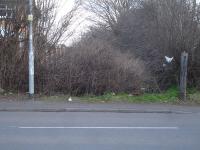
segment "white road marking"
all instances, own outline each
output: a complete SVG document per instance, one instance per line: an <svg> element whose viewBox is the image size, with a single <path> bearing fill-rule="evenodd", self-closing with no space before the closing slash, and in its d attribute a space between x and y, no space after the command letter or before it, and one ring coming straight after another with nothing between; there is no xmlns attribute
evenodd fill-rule
<svg viewBox="0 0 200 150"><path fill-rule="evenodd" d="M22 129L131 129L146 130L177 130L180 128L178 127L28 127L22 126L17 128Z"/></svg>

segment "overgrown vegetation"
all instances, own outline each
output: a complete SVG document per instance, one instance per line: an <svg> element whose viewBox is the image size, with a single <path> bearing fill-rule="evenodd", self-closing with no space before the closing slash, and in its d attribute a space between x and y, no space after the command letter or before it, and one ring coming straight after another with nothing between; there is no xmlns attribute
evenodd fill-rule
<svg viewBox="0 0 200 150"><path fill-rule="evenodd" d="M139 96L125 93L114 93L112 92L104 94L100 96L90 95L84 95L86 96L79 98L81 99L88 102L99 103L113 103L117 102L126 103L148 103L167 104L180 104L199 105L200 103L200 92L194 88L188 88L187 91L188 91L187 94L188 94L187 101L184 102L179 99L179 91L178 87L174 86L165 91L160 93L147 93L140 95Z"/></svg>
<svg viewBox="0 0 200 150"><path fill-rule="evenodd" d="M116 93L108 93L101 96L86 96L82 99L87 99L91 102L121 102L138 103L177 103L178 101L178 89L175 87L173 87L164 92L160 93L146 93L139 96L134 95L130 94L122 93L114 94Z"/></svg>
<svg viewBox="0 0 200 150"><path fill-rule="evenodd" d="M9 91L11 90L21 92L26 92L28 89L28 19L27 21L28 12L27 2L29 2L25 0L4 1L4 0L0 2L2 7L8 8L8 10L12 10L12 17L2 16L0 17L0 88ZM56 20L57 15L56 14L58 7L58 1L54 0L34 0L33 3L34 7L33 11L34 15L34 22L33 20L34 28L34 40L35 62L35 74L36 92L42 92L45 84L44 79L48 77L46 70L48 65L51 61L51 56L56 55L58 50L59 42L64 39L71 36L72 32L68 32L69 26L73 24L73 20L76 12L80 3L77 1L76 5L69 11L59 20ZM6 14L7 12L1 12L2 15Z"/></svg>
<svg viewBox="0 0 200 150"><path fill-rule="evenodd" d="M152 104L150 103L159 104L165 104L186 105L200 105L200 92L194 88L188 88L188 94L187 101L183 101L179 100L179 92L178 88L175 86L170 88L164 92L158 93L147 93L139 95L134 95L126 93L117 93L111 92L105 93L99 96L90 94L91 95L85 94L87 95L77 96L72 96L69 94L56 93L51 95L37 94L35 96L35 100L38 100L48 102L59 102L80 103L98 103L96 104L103 103L120 103L141 104ZM4 91L0 91L0 99L3 100L8 100L19 101L23 100L27 101L29 97L26 95L22 93L16 93ZM70 96L72 98L72 102L69 101Z"/></svg>
<svg viewBox="0 0 200 150"><path fill-rule="evenodd" d="M88 39L78 44L69 50L68 49L58 61L53 61L49 65L55 67L48 67L49 78L46 82L46 87L45 91L52 93L57 92L68 93L74 95L94 94L99 95L103 94L107 91L120 92L129 92L133 94L140 94L140 90L145 74L144 75L145 68L143 64L140 60L126 54L123 54L118 50L108 43L103 42L99 40Z"/></svg>
<svg viewBox="0 0 200 150"><path fill-rule="evenodd" d="M162 102L173 103L177 101L178 97L178 93L177 89L169 87L179 84L180 60L180 54L184 51L189 52L188 79L188 84L196 89L200 89L200 6L196 0L85 0L82 4L83 8L93 14L90 20L95 23L87 33L83 34L79 40L75 42L69 47L60 44L61 41L72 35L68 28L74 23L74 18L81 5L78 0L74 8L70 11L57 23L56 20L57 0L36 0L34 10L34 29L35 65L35 80L37 93L52 95L56 94L85 95L97 95L94 99L113 100L123 100L133 102ZM24 0L20 1L16 8L16 17L10 20L0 19L0 85L0 89L8 91L19 91L24 92L28 90L28 57L27 53L28 43L27 13ZM191 101L198 101L198 91L189 94ZM174 57L173 63L167 63L165 60L165 56ZM117 95L107 94L103 94L108 92L113 93ZM87 98L93 100L92 96ZM119 94L121 93L130 93L128 94Z"/></svg>
<svg viewBox="0 0 200 150"><path fill-rule="evenodd" d="M199 23L200 25L199 15L200 7L196 0L87 0L84 6L98 18L92 19L99 25L92 29L90 34L97 39L105 39L117 47L120 47L123 52L129 51L135 56L145 62L147 70L145 71L152 73L146 83L149 83L151 90L156 91L162 91L179 82L180 62L180 58L181 52L185 51L189 53L188 84L194 86L200 86L199 82L200 80L200 47L199 49L200 41L200 32ZM172 64L166 64L165 69L162 65L166 63L163 56L175 57Z"/></svg>

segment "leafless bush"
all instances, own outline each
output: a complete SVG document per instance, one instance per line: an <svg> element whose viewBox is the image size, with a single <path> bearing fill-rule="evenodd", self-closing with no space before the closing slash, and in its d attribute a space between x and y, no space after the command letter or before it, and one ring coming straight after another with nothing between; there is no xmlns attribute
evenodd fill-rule
<svg viewBox="0 0 200 150"><path fill-rule="evenodd" d="M21 0L17 0L18 4L15 9L13 14L14 18L5 18L7 19L1 18L0 21L0 87L1 87L6 90L18 90L20 87L21 91L26 89L27 81L27 68L27 50L26 52L27 44L27 29L26 25L27 25L25 1ZM19 38L23 35L23 38Z"/></svg>
<svg viewBox="0 0 200 150"><path fill-rule="evenodd" d="M144 67L142 64L142 62L127 54L122 54L108 43L98 40L92 39L88 40L89 39L79 42L75 47L66 50L66 54L62 57L50 64L48 70L50 77L47 83L46 91L61 92L69 93L77 95L84 94L102 94L106 92L129 92L134 94L139 94L143 79L144 71Z"/></svg>
<svg viewBox="0 0 200 150"><path fill-rule="evenodd" d="M6 1L2 1L6 4L10 3L9 4L13 9L14 14L12 18L0 18L0 87L6 90L27 91L28 89L28 23L27 19L28 11L27 12L28 6L26 0L17 0L8 2ZM47 58L56 53L56 48L59 42L64 38L71 36L72 34L71 32L67 34L65 33L69 30L69 26L73 23L73 19L78 8L80 4L77 0L76 5L59 20L56 21L56 12L58 8L57 5L58 1L52 0L35 0L33 4L34 4L34 22L33 20L34 27L34 40L35 62L35 70L36 74L35 78L37 91L42 90L43 80L45 76L45 67Z"/></svg>
<svg viewBox="0 0 200 150"><path fill-rule="evenodd" d="M200 19L200 7L196 0L134 0L126 1L120 0L114 1L102 0L103 2L92 0L92 4L87 5L88 9L101 19L97 20L101 25L100 27L104 30L103 34L107 37L106 34L110 33L110 38L115 40L109 40L123 51L128 51L132 52L134 56L138 57L144 61L152 76L152 80L148 82L154 82L154 86L158 89L165 89L174 84L178 84L179 78L180 60L181 52L186 51L189 53L190 59L189 57L188 83L193 86L199 86L200 75L199 71L200 65L199 61L200 57L199 53L200 45ZM169 65L168 64L167 69L163 68L163 63L165 63L164 56L174 56L174 63ZM123 5L120 4L123 3L128 4L128 9L123 9ZM104 29L102 26L102 19L104 22ZM121 9L125 11L118 11Z"/></svg>
<svg viewBox="0 0 200 150"><path fill-rule="evenodd" d="M35 19L34 24L34 35L35 59L35 73L36 91L41 92L43 89L44 81L46 77L48 78L45 67L50 63L48 61L52 62L53 60L47 59L49 58L53 55L57 55L57 47L63 39L67 40L66 39L73 35L73 32L68 32L71 25L75 23L74 19L76 15L76 13L80 5L81 5L80 0L76 0L75 6L65 14L63 14L63 17L59 20L55 19L57 18L58 4L61 1L53 0L37 0L37 8L39 13L34 15L39 17Z"/></svg>
<svg viewBox="0 0 200 150"><path fill-rule="evenodd" d="M97 26L93 27L87 35L82 37L80 41L76 43L70 48L65 47L65 54L60 54L58 46L61 40L72 35L72 32L66 34L71 24L80 3L79 3L56 24L56 18L57 0L37 0L34 10L34 34L35 61L36 75L36 91L49 93L54 92L62 92L76 94L92 93L97 94L101 94L107 91L139 93L140 88L143 84L153 90L165 89L173 84L177 84L179 79L180 59L180 55L182 51L187 51L189 54L188 80L190 85L200 86L200 5L194 0L88 0L83 2L86 9L95 14L97 18L90 18L95 22ZM27 13L25 0L17 0L24 2L18 4L16 8L16 16L12 19L0 19L0 87L6 90L12 89L17 90L27 91L28 81L28 62L27 57L28 42ZM168 64L167 68L163 68L164 58L166 56L174 56L173 64ZM2 33L2 26L5 31Z"/></svg>

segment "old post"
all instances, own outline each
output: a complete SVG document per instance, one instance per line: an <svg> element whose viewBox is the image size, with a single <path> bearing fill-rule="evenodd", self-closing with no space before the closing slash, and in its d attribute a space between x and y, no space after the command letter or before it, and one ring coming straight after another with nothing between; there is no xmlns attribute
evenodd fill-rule
<svg viewBox="0 0 200 150"><path fill-rule="evenodd" d="M181 64L180 79L180 99L184 101L186 101L187 97L186 91L187 87L187 74L188 58L188 53L187 53L184 51L181 55Z"/></svg>

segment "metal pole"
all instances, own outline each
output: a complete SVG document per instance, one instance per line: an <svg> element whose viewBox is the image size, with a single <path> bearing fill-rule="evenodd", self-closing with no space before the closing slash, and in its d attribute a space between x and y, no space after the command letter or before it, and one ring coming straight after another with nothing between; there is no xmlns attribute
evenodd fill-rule
<svg viewBox="0 0 200 150"><path fill-rule="evenodd" d="M28 17L29 23L29 93L31 97L34 95L34 56L33 41L33 0L29 0L29 13Z"/></svg>

